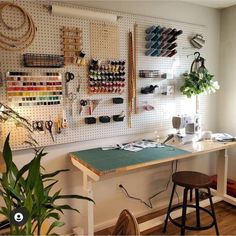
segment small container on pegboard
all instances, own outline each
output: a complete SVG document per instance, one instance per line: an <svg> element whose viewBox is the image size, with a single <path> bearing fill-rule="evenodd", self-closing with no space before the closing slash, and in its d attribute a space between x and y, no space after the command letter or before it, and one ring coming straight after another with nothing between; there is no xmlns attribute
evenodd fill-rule
<svg viewBox="0 0 236 236"><path fill-rule="evenodd" d="M183 33L183 31L181 30L177 30L175 27L174 29L170 28L162 27L158 25L158 26L154 25L146 29L146 35L145 40L147 41L145 46L146 50L145 54L146 56L150 56L157 57L155 56L162 57L171 57L177 54L177 37Z"/></svg>
<svg viewBox="0 0 236 236"><path fill-rule="evenodd" d="M64 59L63 55L44 54L26 53L27 54L23 54L23 63L25 67L35 67L52 68L59 68L64 67Z"/></svg>
<svg viewBox="0 0 236 236"><path fill-rule="evenodd" d="M116 60L108 61L106 62L92 59L90 62L89 69L89 79L88 83L89 93L118 93L120 94L124 92L125 84L125 61L123 60Z"/></svg>

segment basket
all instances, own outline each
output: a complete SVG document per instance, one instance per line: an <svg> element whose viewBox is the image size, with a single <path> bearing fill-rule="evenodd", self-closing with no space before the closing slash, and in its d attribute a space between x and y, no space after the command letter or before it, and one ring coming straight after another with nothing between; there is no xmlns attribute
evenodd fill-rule
<svg viewBox="0 0 236 236"><path fill-rule="evenodd" d="M25 68L26 67L36 67L53 68L57 68L64 67L64 56L62 55L44 54L40 54L28 53L23 55L23 60Z"/></svg>

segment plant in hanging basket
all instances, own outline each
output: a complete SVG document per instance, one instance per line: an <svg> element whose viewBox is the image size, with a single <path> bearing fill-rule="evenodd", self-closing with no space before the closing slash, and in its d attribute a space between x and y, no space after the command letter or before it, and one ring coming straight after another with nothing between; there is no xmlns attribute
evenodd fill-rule
<svg viewBox="0 0 236 236"><path fill-rule="evenodd" d="M191 96L198 95L202 93L206 93L207 94L217 92L215 91L219 89L219 85L217 81L214 81L214 75L212 75L206 70L202 71L204 72L196 72L184 73L183 76L185 80L183 86L181 86L180 91L185 95L190 98Z"/></svg>

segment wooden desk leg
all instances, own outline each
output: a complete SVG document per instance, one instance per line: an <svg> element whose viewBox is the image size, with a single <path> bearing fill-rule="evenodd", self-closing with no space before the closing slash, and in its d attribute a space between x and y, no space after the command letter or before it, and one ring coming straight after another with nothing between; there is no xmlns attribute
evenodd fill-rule
<svg viewBox="0 0 236 236"><path fill-rule="evenodd" d="M90 201L86 201L84 202L83 221L84 235L94 235L94 204ZM93 199L92 181L88 179L89 177L85 174L87 173L83 173L83 183L84 195Z"/></svg>
<svg viewBox="0 0 236 236"><path fill-rule="evenodd" d="M227 151L225 148L224 150L220 150L218 155L217 164L217 195L223 197L225 196L226 192L227 183L228 167L228 156Z"/></svg>

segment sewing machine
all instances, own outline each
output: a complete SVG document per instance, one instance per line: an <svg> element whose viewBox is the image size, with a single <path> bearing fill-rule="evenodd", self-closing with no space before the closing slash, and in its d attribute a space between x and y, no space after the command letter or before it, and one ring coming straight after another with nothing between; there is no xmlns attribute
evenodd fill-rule
<svg viewBox="0 0 236 236"><path fill-rule="evenodd" d="M200 118L198 114L197 114L193 116L186 116L188 115L180 116L176 116L172 117L172 122L173 128L174 128L179 131L177 133L181 134L180 130L183 129L185 129L185 134L192 134L199 133L200 131Z"/></svg>
<svg viewBox="0 0 236 236"><path fill-rule="evenodd" d="M193 116L184 115L182 116L176 116L172 117L172 124L173 128L177 130L176 138L182 143L189 143L196 139L197 141L200 137L200 133L201 129L200 124L200 118L198 114L197 114Z"/></svg>

